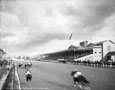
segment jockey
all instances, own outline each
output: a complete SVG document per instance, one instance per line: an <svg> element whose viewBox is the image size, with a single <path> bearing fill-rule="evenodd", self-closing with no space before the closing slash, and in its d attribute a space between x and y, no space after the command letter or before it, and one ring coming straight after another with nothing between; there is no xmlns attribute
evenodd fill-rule
<svg viewBox="0 0 115 90"><path fill-rule="evenodd" d="M76 69L73 70L76 72L73 77L76 78L77 78L81 75L83 74Z"/></svg>
<svg viewBox="0 0 115 90"><path fill-rule="evenodd" d="M22 66L22 62L20 62L19 65L20 68Z"/></svg>
<svg viewBox="0 0 115 90"><path fill-rule="evenodd" d="M31 73L28 69L26 72L26 75L31 74Z"/></svg>
<svg viewBox="0 0 115 90"><path fill-rule="evenodd" d="M31 61L30 63L29 61L29 65L32 65Z"/></svg>
<svg viewBox="0 0 115 90"><path fill-rule="evenodd" d="M26 82L31 81L32 77L32 75L29 69L28 71L27 69L26 74L26 81L28 81Z"/></svg>
<svg viewBox="0 0 115 90"><path fill-rule="evenodd" d="M28 65L27 66L31 67L32 65L32 63L30 62L26 64Z"/></svg>

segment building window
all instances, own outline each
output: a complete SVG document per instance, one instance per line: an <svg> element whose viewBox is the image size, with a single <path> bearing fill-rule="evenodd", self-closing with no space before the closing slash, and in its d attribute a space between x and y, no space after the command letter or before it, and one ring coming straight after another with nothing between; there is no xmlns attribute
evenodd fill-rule
<svg viewBox="0 0 115 90"><path fill-rule="evenodd" d="M111 46L107 46L107 50L110 51L111 51Z"/></svg>

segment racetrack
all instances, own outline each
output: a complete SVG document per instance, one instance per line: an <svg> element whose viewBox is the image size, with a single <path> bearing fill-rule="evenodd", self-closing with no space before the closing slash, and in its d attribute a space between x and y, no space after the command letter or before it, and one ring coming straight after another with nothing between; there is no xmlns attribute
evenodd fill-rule
<svg viewBox="0 0 115 90"><path fill-rule="evenodd" d="M82 72L90 82L90 84L91 90L115 90L115 69L100 68L94 67L82 66L67 64L58 63L50 62L33 61L32 60L33 66L31 67L32 75L33 77L31 82L29 83L26 82L25 75L25 70L24 68L20 68L18 69L21 85L22 89L25 90L29 89L30 88L34 88L30 90L34 90L64 90L76 90L76 88L73 88L73 80L70 74L73 69L76 68Z"/></svg>

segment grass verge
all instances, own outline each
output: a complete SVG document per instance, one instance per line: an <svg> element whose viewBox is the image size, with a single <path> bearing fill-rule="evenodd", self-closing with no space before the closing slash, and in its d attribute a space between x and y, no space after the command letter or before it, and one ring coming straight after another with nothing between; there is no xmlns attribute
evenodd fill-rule
<svg viewBox="0 0 115 90"><path fill-rule="evenodd" d="M15 76L15 71L14 70L10 70L9 74L6 80L4 85L3 86L2 90L20 90L18 88L18 84L17 80Z"/></svg>
<svg viewBox="0 0 115 90"><path fill-rule="evenodd" d="M6 74L7 68L3 67L0 67L0 81L4 73L5 74Z"/></svg>

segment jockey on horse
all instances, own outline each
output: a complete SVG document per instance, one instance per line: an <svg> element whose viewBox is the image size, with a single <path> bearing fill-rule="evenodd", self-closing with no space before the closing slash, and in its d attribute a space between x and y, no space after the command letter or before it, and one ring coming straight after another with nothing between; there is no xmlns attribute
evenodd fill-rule
<svg viewBox="0 0 115 90"><path fill-rule="evenodd" d="M84 86L90 82L84 77L80 71L77 70L79 69L74 69L71 73L72 78L73 76L74 83L74 87L76 87L76 83L80 84L78 86L82 89L84 87L86 87Z"/></svg>
<svg viewBox="0 0 115 90"><path fill-rule="evenodd" d="M27 82L31 81L32 78L32 74L30 70L26 70L26 80Z"/></svg>

